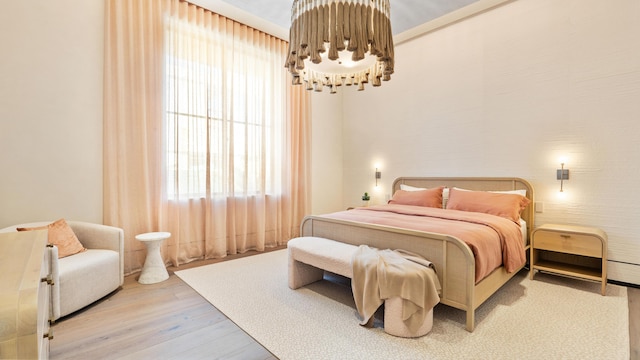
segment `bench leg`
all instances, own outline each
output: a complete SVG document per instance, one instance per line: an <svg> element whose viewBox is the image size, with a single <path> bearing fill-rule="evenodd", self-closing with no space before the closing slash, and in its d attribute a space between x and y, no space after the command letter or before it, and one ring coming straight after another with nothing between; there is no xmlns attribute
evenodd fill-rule
<svg viewBox="0 0 640 360"><path fill-rule="evenodd" d="M324 274L324 270L320 269L304 263L298 261L293 258L289 251L289 267L288 271L289 277L289 284L288 284L291 289L297 289L304 286L309 284L323 279Z"/></svg>

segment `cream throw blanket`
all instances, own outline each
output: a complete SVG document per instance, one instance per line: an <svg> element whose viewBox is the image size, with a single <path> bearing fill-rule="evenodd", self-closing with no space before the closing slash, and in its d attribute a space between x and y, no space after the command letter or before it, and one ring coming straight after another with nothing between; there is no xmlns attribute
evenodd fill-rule
<svg viewBox="0 0 640 360"><path fill-rule="evenodd" d="M385 300L397 296L403 299L402 319L411 331L416 331L423 323L427 314L439 301L440 284L432 264L418 255L401 250L379 250L361 244L354 254L352 260L353 269L352 290L357 309L362 318L361 325L371 324L370 320L375 312Z"/></svg>

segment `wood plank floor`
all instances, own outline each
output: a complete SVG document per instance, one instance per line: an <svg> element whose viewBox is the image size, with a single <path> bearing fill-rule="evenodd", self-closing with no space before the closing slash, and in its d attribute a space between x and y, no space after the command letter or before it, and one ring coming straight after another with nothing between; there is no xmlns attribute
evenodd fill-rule
<svg viewBox="0 0 640 360"><path fill-rule="evenodd" d="M141 285L136 281L140 273L125 277L123 288L80 311L57 321L53 326L54 337L50 342L50 359L61 359L257 359L276 359L273 355L242 330L181 280L172 272L178 269L169 267L169 280L155 284ZM201 261L182 266L180 270L251 255L254 251L221 259Z"/></svg>
<svg viewBox="0 0 640 360"><path fill-rule="evenodd" d="M50 358L54 360L63 359L249 359L277 359L272 354L244 332L174 274L174 268L169 268L170 278L158 284L142 285L137 282L138 273L127 277L121 289L94 304L59 321L53 326L54 336L50 343ZM640 289L628 288L629 303L631 360L640 360ZM255 254L247 253L216 260L201 261L180 267L180 270Z"/></svg>

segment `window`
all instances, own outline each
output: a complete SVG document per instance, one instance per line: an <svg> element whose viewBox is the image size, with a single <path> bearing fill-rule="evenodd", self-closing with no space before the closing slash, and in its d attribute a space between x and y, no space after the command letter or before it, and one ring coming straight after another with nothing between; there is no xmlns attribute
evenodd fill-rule
<svg viewBox="0 0 640 360"><path fill-rule="evenodd" d="M281 175L283 148L285 73L280 52L256 45L253 36L265 36L258 32L239 25L234 26L232 33L220 33L170 18L166 25L165 62L165 178L166 192L169 199L182 199L227 196L279 195L281 191ZM238 36L238 32L247 36Z"/></svg>

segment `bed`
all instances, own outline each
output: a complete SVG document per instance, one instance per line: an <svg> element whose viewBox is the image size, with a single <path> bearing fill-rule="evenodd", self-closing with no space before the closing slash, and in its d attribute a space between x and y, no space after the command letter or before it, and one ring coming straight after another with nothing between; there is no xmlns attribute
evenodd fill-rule
<svg viewBox="0 0 640 360"><path fill-rule="evenodd" d="M431 232L400 227L340 219L327 214L307 216L303 220L301 226L301 236L312 236L330 239L354 245L367 245L378 248L402 249L416 253L428 259L435 265L442 288L440 303L466 311L466 328L470 333L475 329L475 310L523 267L524 263L509 272L502 264L480 279L476 279L476 261L473 251L465 242L454 236L439 232ZM402 177L395 180L392 186L392 195L402 188L422 188L431 189L443 186L450 189L457 188L475 191L511 191L520 190L529 200L520 212L522 231L522 252L528 249L527 239L531 239L531 232L535 223L534 200L534 189L527 181L520 178L501 177L497 178L425 177Z"/></svg>

